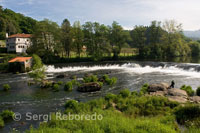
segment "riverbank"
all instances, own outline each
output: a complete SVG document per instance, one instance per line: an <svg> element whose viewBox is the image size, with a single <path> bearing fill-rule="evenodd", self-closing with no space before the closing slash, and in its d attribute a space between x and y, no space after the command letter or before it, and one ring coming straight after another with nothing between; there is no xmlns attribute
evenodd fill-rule
<svg viewBox="0 0 200 133"><path fill-rule="evenodd" d="M109 93L103 98L94 100L84 103L81 102L79 103L73 100L65 102L65 111L61 113L58 112L53 114L50 121L41 123L38 129L31 128L28 132L32 133L41 132L72 132L70 131L77 132L89 133L98 132L147 132L156 133L160 132L165 133L194 132L200 131L199 127L200 109L198 104L188 104L182 105L177 102L169 101L166 97L152 96L146 96L141 92L131 92L128 90L123 90L117 95ZM90 116L94 115L95 113L96 119L92 119ZM184 126L184 129L179 128L179 126ZM189 115L187 111L191 111Z"/></svg>

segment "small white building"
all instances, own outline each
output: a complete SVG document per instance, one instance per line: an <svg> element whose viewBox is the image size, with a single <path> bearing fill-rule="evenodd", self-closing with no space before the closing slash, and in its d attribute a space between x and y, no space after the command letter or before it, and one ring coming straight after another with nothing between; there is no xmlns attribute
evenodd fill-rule
<svg viewBox="0 0 200 133"><path fill-rule="evenodd" d="M32 45L31 40L31 36L33 35L29 34L13 34L15 35L8 36L6 40L7 52L20 53L26 53L26 50Z"/></svg>

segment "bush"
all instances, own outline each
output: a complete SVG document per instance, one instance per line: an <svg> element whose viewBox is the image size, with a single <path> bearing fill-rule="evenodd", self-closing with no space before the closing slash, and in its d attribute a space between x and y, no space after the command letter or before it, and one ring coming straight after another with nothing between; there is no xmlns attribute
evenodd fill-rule
<svg viewBox="0 0 200 133"><path fill-rule="evenodd" d="M90 76L85 76L83 79L84 83L95 82L99 81L98 80L98 77L96 75L92 75Z"/></svg>
<svg viewBox="0 0 200 133"><path fill-rule="evenodd" d="M58 81L57 83L58 85L62 85L64 83L62 81Z"/></svg>
<svg viewBox="0 0 200 133"><path fill-rule="evenodd" d="M140 90L141 93L145 94L149 91L148 90L149 85L148 84L144 84Z"/></svg>
<svg viewBox="0 0 200 133"><path fill-rule="evenodd" d="M53 90L54 92L58 92L60 87L58 84L54 84L53 86Z"/></svg>
<svg viewBox="0 0 200 133"><path fill-rule="evenodd" d="M65 107L66 109L70 109L76 111L78 111L78 102L74 100L70 100L65 103Z"/></svg>
<svg viewBox="0 0 200 133"><path fill-rule="evenodd" d="M72 91L73 87L73 83L70 81L66 83L64 87L64 90L67 91Z"/></svg>
<svg viewBox="0 0 200 133"><path fill-rule="evenodd" d="M2 111L0 115L4 121L12 120L14 114L15 113L9 110L5 110L3 111Z"/></svg>
<svg viewBox="0 0 200 133"><path fill-rule="evenodd" d="M0 128L4 127L4 119L3 121L2 117L0 117Z"/></svg>
<svg viewBox="0 0 200 133"><path fill-rule="evenodd" d="M104 75L103 78L106 83L107 84L111 86L115 84L116 84L117 80L117 79L118 78L114 77L110 79L108 76L109 75Z"/></svg>
<svg viewBox="0 0 200 133"><path fill-rule="evenodd" d="M190 105L181 106L177 108L176 108L174 113L176 117L178 123L180 124L184 124L189 127L189 126L193 126L191 125L199 127L200 125L200 107L199 105L195 105L189 104Z"/></svg>
<svg viewBox="0 0 200 133"><path fill-rule="evenodd" d="M183 85L180 89L186 91L189 96L193 96L195 92L194 93L194 89L193 91L191 86L187 86Z"/></svg>
<svg viewBox="0 0 200 133"><path fill-rule="evenodd" d="M118 98L117 97L115 94L109 93L105 96L105 100L108 101L114 101Z"/></svg>
<svg viewBox="0 0 200 133"><path fill-rule="evenodd" d="M120 95L124 98L129 97L131 93L130 92L128 89L123 89L125 90L120 91Z"/></svg>
<svg viewBox="0 0 200 133"><path fill-rule="evenodd" d="M198 87L196 91L197 96L200 96L200 87Z"/></svg>
<svg viewBox="0 0 200 133"><path fill-rule="evenodd" d="M11 88L9 84L4 84L3 87L4 92L5 91L9 91Z"/></svg>

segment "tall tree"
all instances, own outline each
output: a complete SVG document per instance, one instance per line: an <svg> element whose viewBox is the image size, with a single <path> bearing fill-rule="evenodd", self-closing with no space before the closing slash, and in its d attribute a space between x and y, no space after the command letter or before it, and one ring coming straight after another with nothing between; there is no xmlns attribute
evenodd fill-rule
<svg viewBox="0 0 200 133"><path fill-rule="evenodd" d="M112 26L110 28L110 33L109 37L110 39L110 43L112 47L113 56L114 58L118 58L119 53L120 55L121 49L122 47L125 42L127 37L122 27L123 26L120 26L115 20L112 24Z"/></svg>
<svg viewBox="0 0 200 133"><path fill-rule="evenodd" d="M72 28L69 21L66 19L64 19L61 27L62 37L62 43L65 50L66 54L68 58L70 57L70 53L72 49L72 38L71 31L72 33Z"/></svg>
<svg viewBox="0 0 200 133"><path fill-rule="evenodd" d="M81 55L83 44L84 34L82 30L82 27L79 21L75 21L77 22L74 22L72 29L72 39L73 45L77 54L78 57L81 57Z"/></svg>

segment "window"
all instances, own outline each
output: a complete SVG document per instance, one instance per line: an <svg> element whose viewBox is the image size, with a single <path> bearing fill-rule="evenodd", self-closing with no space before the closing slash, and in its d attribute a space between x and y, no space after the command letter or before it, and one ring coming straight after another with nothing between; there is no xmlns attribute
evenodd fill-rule
<svg viewBox="0 0 200 133"><path fill-rule="evenodd" d="M24 49L24 46L23 47Z"/></svg>
<svg viewBox="0 0 200 133"><path fill-rule="evenodd" d="M20 48L20 46L17 47Z"/></svg>
<svg viewBox="0 0 200 133"><path fill-rule="evenodd" d="M20 41L20 39L17 40Z"/></svg>
<svg viewBox="0 0 200 133"><path fill-rule="evenodd" d="M28 42L29 42L28 38L27 41Z"/></svg>

